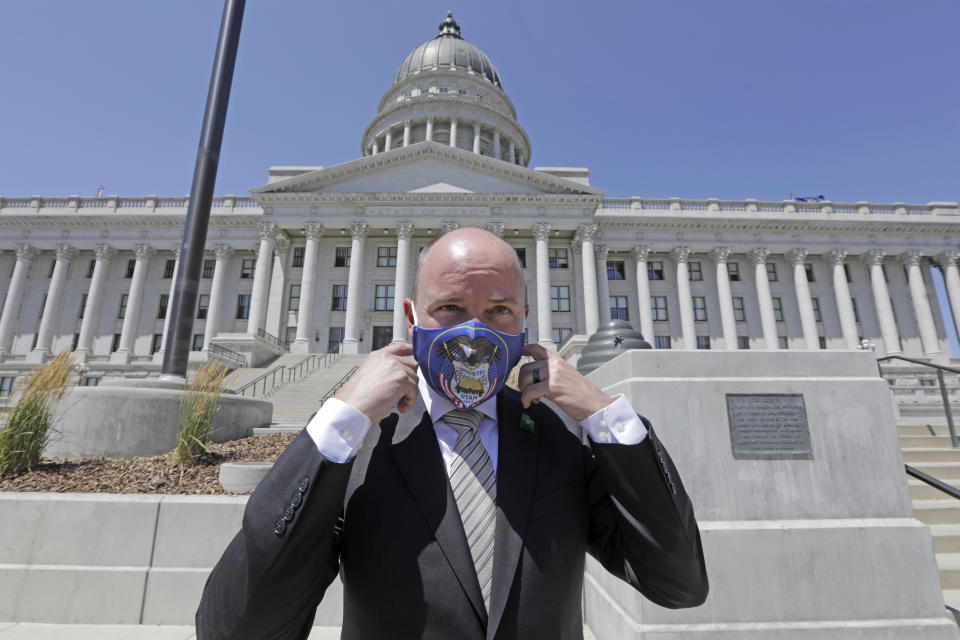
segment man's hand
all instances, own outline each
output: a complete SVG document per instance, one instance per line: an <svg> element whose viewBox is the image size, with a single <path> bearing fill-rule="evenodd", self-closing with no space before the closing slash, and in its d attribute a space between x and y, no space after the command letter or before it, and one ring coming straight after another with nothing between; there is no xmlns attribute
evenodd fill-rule
<svg viewBox="0 0 960 640"><path fill-rule="evenodd" d="M535 359L521 366L518 378L518 387L522 394L521 399L524 408L527 408L544 397L554 402L573 419L579 422L612 403L613 399L587 380L568 362L555 353L535 344L526 344L522 353Z"/></svg>
<svg viewBox="0 0 960 640"><path fill-rule="evenodd" d="M412 407L419 394L418 388L417 363L412 359L413 349L409 343L394 343L370 353L363 361L359 368L334 396L366 415L373 423L377 423L390 413L395 405L399 413L404 413Z"/></svg>

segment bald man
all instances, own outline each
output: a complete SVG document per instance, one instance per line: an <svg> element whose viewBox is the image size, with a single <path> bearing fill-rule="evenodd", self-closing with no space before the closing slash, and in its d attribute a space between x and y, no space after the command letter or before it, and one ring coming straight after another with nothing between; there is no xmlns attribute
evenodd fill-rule
<svg viewBox="0 0 960 640"><path fill-rule="evenodd" d="M708 585L698 530L691 505L674 466L648 421L635 413L624 397L610 398L557 355L537 345L523 345L527 308L521 269L513 249L496 236L480 229L460 229L440 237L427 251L417 273L413 299L402 303L414 344L394 344L368 355L350 380L316 413L249 499L241 528L210 576L196 617L198 639L306 638L325 590L339 572L344 590L342 638L582 639L581 593L586 552L656 604L671 608L697 606L706 598ZM521 352L534 358L519 369L518 392L502 386L510 367L519 359Z"/></svg>

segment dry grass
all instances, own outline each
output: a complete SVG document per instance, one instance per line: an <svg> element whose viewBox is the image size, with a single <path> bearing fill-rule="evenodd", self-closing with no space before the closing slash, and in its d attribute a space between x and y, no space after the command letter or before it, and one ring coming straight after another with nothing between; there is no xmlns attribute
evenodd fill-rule
<svg viewBox="0 0 960 640"><path fill-rule="evenodd" d="M208 451L207 447L213 427L214 417L219 405L219 398L224 388L224 378L228 369L215 361L207 361L198 369L185 387L181 407L181 419L177 437L177 445L175 451L175 462L180 467L195 464Z"/></svg>
<svg viewBox="0 0 960 640"><path fill-rule="evenodd" d="M28 470L39 463L42 452L50 438L56 405L68 390L72 363L69 351L62 351L49 362L33 369L19 381L13 391L12 396L18 399L8 416L4 427L0 432L0 476Z"/></svg>

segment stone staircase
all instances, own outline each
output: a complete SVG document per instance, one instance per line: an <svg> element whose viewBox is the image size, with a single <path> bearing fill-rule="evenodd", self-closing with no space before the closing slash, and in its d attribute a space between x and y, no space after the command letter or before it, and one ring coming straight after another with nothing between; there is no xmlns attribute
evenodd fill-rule
<svg viewBox="0 0 960 640"><path fill-rule="evenodd" d="M307 376L302 381L288 384L276 390L267 399L274 405L273 422L269 428L254 429L255 436L281 432L298 432L305 426L308 419L320 406L320 401L326 393L363 360L362 356L342 356L328 367L324 366Z"/></svg>
<svg viewBox="0 0 960 640"><path fill-rule="evenodd" d="M916 517L930 527L946 605L960 610L960 501L913 477L907 477ZM955 487L960 487L960 449L952 449L948 428L944 426L933 425L901 424L898 428L905 463Z"/></svg>

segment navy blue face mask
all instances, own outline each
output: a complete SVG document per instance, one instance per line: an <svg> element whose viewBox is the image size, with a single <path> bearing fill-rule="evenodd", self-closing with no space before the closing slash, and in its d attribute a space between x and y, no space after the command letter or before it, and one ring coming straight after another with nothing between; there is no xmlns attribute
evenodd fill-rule
<svg viewBox="0 0 960 640"><path fill-rule="evenodd" d="M433 329L426 329L415 324L412 333L413 354L429 386L461 409L471 408L493 396L503 387L512 369L520 360L526 336L524 319L524 330L517 334L504 333L489 327L477 320L472 320L452 326Z"/></svg>

